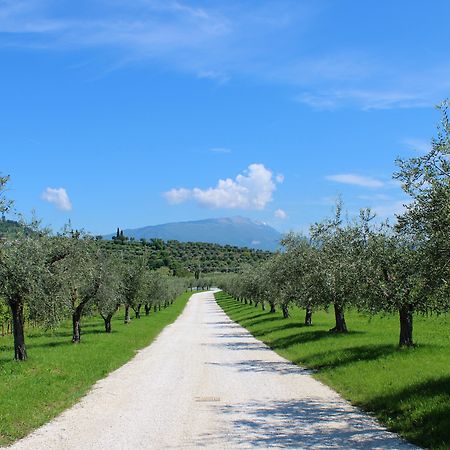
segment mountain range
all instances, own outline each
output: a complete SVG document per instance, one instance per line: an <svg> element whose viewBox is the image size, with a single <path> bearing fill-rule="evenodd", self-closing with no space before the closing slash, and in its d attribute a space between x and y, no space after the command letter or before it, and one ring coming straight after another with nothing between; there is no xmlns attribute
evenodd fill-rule
<svg viewBox="0 0 450 450"><path fill-rule="evenodd" d="M272 227L262 222L258 222L241 216L236 216L232 217L207 219L195 221L177 222L158 225L146 226L141 228L127 229L123 230L125 236L131 238L138 240L143 238L146 239L157 238L165 240L176 240L182 242L204 242L266 250L276 250L279 246L279 242L282 236L281 233ZM112 233L104 236L105 239L111 239L116 233Z"/></svg>

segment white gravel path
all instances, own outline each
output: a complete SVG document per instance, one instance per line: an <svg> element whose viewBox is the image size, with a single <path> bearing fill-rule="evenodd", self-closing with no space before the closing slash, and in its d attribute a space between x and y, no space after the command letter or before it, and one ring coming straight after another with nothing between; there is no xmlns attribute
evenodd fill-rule
<svg viewBox="0 0 450 450"><path fill-rule="evenodd" d="M154 343L140 352L134 359L102 380L76 405L10 448L35 450L48 449L180 449L209 448L226 449L249 448L283 448L410 449L415 448L380 427L376 422L350 405L330 389L312 378L307 372L283 359L249 334L245 329L230 320L215 302L212 292L193 295L181 316L161 333Z"/></svg>

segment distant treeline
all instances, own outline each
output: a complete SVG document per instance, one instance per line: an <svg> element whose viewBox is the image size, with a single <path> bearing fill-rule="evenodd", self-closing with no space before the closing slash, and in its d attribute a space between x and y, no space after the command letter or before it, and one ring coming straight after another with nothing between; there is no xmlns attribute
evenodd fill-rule
<svg viewBox="0 0 450 450"><path fill-rule="evenodd" d="M243 267L265 261L271 257L272 252L258 249L243 248L236 246L197 242L180 242L176 240L165 241L157 238L135 240L124 235L122 230L118 229L117 234L112 240L103 240L101 236L96 236L95 240L100 247L108 252L117 253L125 259L133 259L137 256L145 256L149 269L157 269L164 267L171 269L175 275L184 277L192 276L198 273L218 273L239 272ZM3 218L0 222L0 240L16 236L23 233L23 225L16 221Z"/></svg>
<svg viewBox="0 0 450 450"><path fill-rule="evenodd" d="M239 272L243 267L264 261L270 258L272 252L219 244L196 242L181 242L174 240L165 241L161 239L142 239L138 241L128 239L119 232L119 238L115 237L111 240L102 240L97 236L98 244L108 251L121 253L125 259L145 254L150 269L157 269L163 267L167 267L173 271L175 275L182 276L193 275L197 272L204 273L218 273Z"/></svg>

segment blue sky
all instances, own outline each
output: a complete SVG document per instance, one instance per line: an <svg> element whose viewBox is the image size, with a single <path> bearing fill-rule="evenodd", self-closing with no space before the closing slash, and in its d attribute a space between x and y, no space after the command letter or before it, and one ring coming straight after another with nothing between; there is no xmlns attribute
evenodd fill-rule
<svg viewBox="0 0 450 450"><path fill-rule="evenodd" d="M370 206L383 218L393 216L407 199L391 177L397 156L408 157L426 152L440 116L433 107L450 94L450 1L353 1L249 0L245 1L99 0L80 1L56 0L0 0L0 172L11 175L10 194L20 211L29 214L33 208L40 219L57 229L70 219L74 225L98 233L165 222L235 215L243 215L269 223L282 231L307 229L309 224L330 214L334 199L340 194L351 214L361 207Z"/></svg>

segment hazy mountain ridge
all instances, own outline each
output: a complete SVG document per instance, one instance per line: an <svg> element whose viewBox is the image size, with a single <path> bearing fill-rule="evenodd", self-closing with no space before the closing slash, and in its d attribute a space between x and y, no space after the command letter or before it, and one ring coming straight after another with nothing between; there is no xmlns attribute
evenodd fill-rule
<svg viewBox="0 0 450 450"><path fill-rule="evenodd" d="M218 218L194 221L176 222L133 229L124 229L125 236L134 238L137 240L144 238L145 239L157 238L165 240L177 240L181 242L204 242L267 250L275 250L279 245L279 241L282 235L277 230L262 222L258 222L241 216ZM109 239L116 234L112 233L103 237Z"/></svg>

